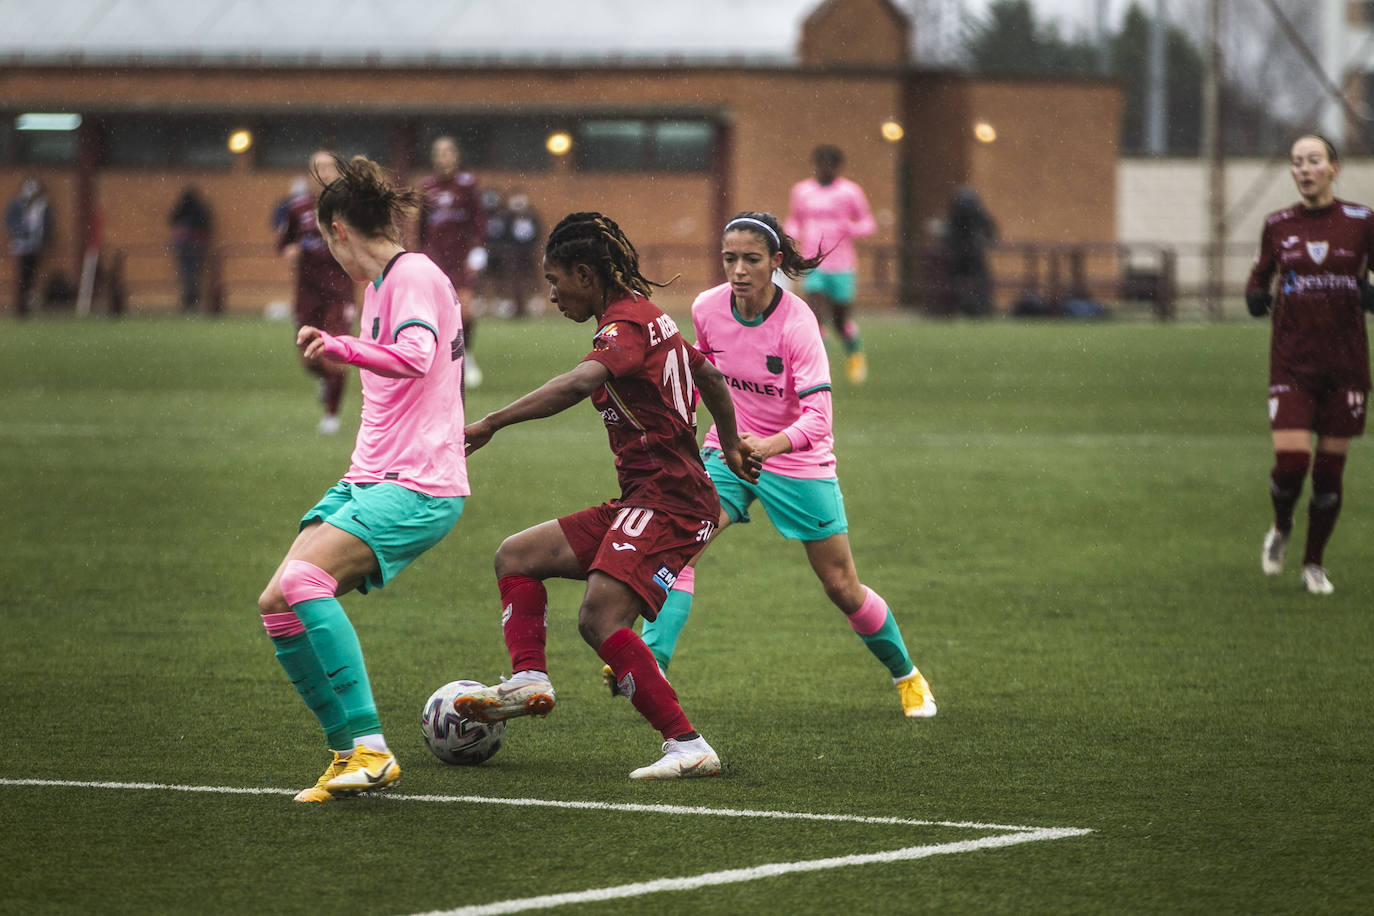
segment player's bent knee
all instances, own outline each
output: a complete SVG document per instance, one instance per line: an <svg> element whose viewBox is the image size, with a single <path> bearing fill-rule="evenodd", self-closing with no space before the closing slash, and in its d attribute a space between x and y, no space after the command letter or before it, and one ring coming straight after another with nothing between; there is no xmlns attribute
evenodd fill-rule
<svg viewBox="0 0 1374 916"><path fill-rule="evenodd" d="M322 568L303 560L293 559L285 564L279 581L280 591L286 604L293 607L306 601L335 597L338 587L338 581Z"/></svg>

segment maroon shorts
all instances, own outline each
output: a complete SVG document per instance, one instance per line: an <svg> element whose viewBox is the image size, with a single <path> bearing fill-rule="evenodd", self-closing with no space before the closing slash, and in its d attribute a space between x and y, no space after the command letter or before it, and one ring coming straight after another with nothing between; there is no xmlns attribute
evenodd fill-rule
<svg viewBox="0 0 1374 916"><path fill-rule="evenodd" d="M629 586L649 607L642 614L649 620L655 619L679 573L706 544L715 528L716 519L703 520L658 509L630 507L614 500L559 518L559 523L579 562L587 572L599 571Z"/></svg>
<svg viewBox="0 0 1374 916"><path fill-rule="evenodd" d="M1365 428L1368 391L1357 389L1328 389L1316 391L1289 384L1270 385L1268 404L1271 430L1309 430L1323 437L1354 438L1362 435Z"/></svg>
<svg viewBox="0 0 1374 916"><path fill-rule="evenodd" d="M339 301L326 301L325 295L317 292L308 293L298 292L295 313L296 327L313 326L334 336L351 334L355 307L351 299Z"/></svg>

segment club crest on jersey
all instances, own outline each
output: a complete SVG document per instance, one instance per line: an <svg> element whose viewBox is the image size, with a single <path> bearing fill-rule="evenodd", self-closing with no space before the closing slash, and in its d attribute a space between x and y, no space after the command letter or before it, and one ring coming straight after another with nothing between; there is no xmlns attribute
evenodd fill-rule
<svg viewBox="0 0 1374 916"><path fill-rule="evenodd" d="M780 356L770 355L766 357L766 367L769 372L773 374L780 374L783 370L783 362Z"/></svg>
<svg viewBox="0 0 1374 916"><path fill-rule="evenodd" d="M1329 243L1325 241L1317 242L1308 241L1306 245L1307 252L1314 263L1319 264L1323 263L1329 251Z"/></svg>

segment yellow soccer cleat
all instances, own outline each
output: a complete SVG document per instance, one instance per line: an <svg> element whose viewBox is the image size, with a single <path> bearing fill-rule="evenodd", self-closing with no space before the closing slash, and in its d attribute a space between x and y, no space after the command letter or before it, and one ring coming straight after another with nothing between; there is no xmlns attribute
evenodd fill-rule
<svg viewBox="0 0 1374 916"><path fill-rule="evenodd" d="M400 766L391 752L380 752L364 746L358 746L347 760L345 769L324 784L325 789L333 795L354 795L383 789L395 783L400 777Z"/></svg>
<svg viewBox="0 0 1374 916"><path fill-rule="evenodd" d="M917 670L909 677L896 683L905 716L915 718L928 718L936 715L937 707L928 682Z"/></svg>
<svg viewBox="0 0 1374 916"><path fill-rule="evenodd" d="M349 758L343 756L335 750L332 762L314 786L304 789L294 797L294 801L299 802L312 803L333 801L334 797L326 787L327 783L337 776L341 775L348 766Z"/></svg>
<svg viewBox="0 0 1374 916"><path fill-rule="evenodd" d="M863 352L855 352L850 354L847 361L846 372L848 381L856 385L864 383L868 376L868 369L866 357Z"/></svg>

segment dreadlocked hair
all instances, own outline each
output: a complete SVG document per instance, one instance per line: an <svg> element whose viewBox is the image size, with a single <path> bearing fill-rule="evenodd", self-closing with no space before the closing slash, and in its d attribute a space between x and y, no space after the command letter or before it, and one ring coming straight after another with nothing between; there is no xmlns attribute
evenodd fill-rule
<svg viewBox="0 0 1374 916"><path fill-rule="evenodd" d="M378 164L362 156L356 156L346 163L335 155L334 160L339 177L323 187L317 201L318 223L327 228L337 216L363 236L399 239L398 223L421 203L421 194L410 187L393 187Z"/></svg>
<svg viewBox="0 0 1374 916"><path fill-rule="evenodd" d="M595 270L608 291L616 290L637 293L649 299L654 287L663 288L677 279L677 275L664 284L646 279L640 272L637 251L614 220L595 212L576 212L564 217L549 234L545 249L545 259L567 268L575 264L584 264Z"/></svg>

